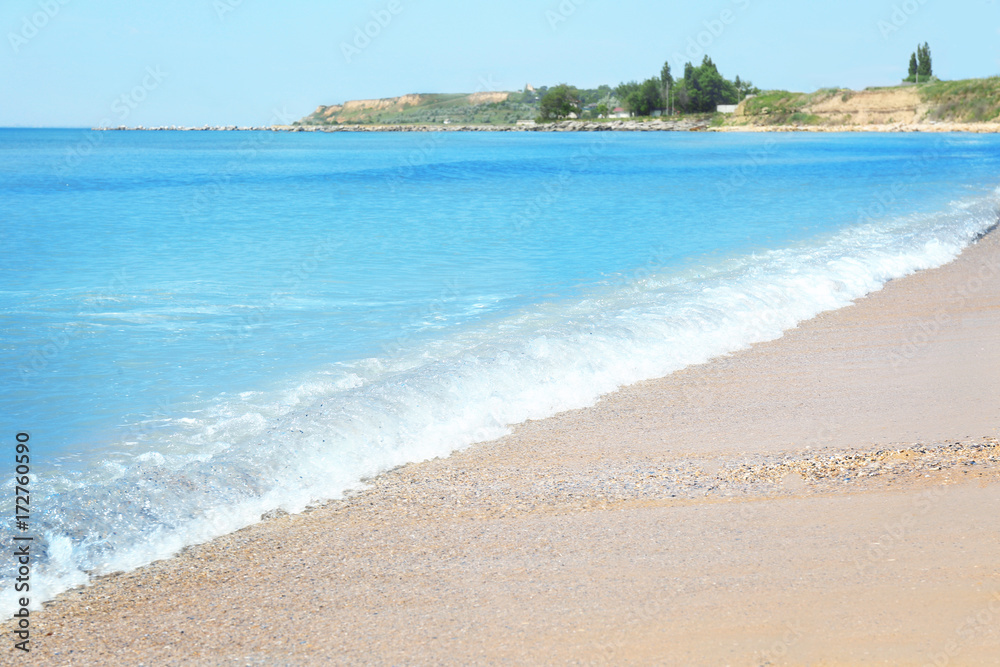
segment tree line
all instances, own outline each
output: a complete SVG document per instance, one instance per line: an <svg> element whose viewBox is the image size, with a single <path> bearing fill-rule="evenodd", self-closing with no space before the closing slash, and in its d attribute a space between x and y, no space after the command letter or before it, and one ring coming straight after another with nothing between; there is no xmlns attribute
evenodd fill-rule
<svg viewBox="0 0 1000 667"><path fill-rule="evenodd" d="M670 113L691 113L714 112L718 104L735 104L748 95L760 93L752 83L737 76L731 81L724 78L710 57L706 55L698 67L689 62L685 65L682 79L674 80L669 63L665 62L658 77L651 77L641 82L636 81L624 82L613 89L614 95L627 112L635 116L650 116L655 110ZM571 113L579 114L581 109L581 95L579 90L564 83L548 90L541 100L540 120L549 120L567 116ZM606 104L599 104L596 110L601 117L612 111Z"/></svg>
<svg viewBox="0 0 1000 667"><path fill-rule="evenodd" d="M928 43L926 42L922 45L918 45L916 52L912 53L909 63L908 72L908 76L904 81L906 82L917 83L921 81L929 81L933 75L931 55Z"/></svg>

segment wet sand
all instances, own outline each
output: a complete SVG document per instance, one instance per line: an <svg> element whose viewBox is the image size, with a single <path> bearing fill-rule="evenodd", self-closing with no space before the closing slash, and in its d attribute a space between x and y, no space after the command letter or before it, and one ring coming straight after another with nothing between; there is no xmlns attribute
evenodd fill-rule
<svg viewBox="0 0 1000 667"><path fill-rule="evenodd" d="M32 664L468 664L502 662L522 664L1000 664L1000 303L1000 235L993 232L945 267L898 280L847 308L822 315L772 341L660 379L624 388L592 407L518 426L510 436L441 459L405 466L376 479L368 490L303 514L275 518L132 573L112 576L68 594L32 616ZM19 658L5 649L0 662Z"/></svg>

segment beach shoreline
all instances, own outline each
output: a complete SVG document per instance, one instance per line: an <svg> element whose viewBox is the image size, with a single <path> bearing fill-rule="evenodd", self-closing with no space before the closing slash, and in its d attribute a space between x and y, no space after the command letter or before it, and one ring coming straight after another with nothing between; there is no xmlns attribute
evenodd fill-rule
<svg viewBox="0 0 1000 667"><path fill-rule="evenodd" d="M1000 345L1000 236L994 230L946 265L896 280L850 306L822 314L765 343L605 396L597 405L516 426L510 436L439 459L404 466L372 480L368 489L302 514L274 518L132 572L99 578L90 586L65 593L32 616L32 665L85 663L306 664L318 662L522 662L772 664L888 662L899 664L998 664L1000 660L1000 445Z"/></svg>

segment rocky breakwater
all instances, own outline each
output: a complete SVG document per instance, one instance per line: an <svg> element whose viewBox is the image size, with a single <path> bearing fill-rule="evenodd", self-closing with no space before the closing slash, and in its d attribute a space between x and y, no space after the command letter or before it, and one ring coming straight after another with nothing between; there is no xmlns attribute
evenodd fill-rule
<svg viewBox="0 0 1000 667"><path fill-rule="evenodd" d="M703 131L709 129L710 121L700 118L642 121L621 119L596 121L568 120L549 123L508 125L472 124L396 124L392 125L362 124L258 126L251 127L221 126L183 127L179 126L131 127L122 126L93 128L94 130L117 131L271 131L294 132L573 132L618 131L648 132L663 131Z"/></svg>
<svg viewBox="0 0 1000 667"><path fill-rule="evenodd" d="M509 125L469 124L446 124L438 125L420 124L372 125L360 124L276 126L272 129L279 131L304 132L581 132L604 131L635 131L639 132L660 131L703 131L709 129L709 121L704 119L689 119L638 121L621 119L595 121L569 120L545 123Z"/></svg>
<svg viewBox="0 0 1000 667"><path fill-rule="evenodd" d="M175 126L154 126L150 127L140 126L129 127L127 126L105 127L95 127L90 129L97 131L271 131L277 128L270 126L206 126L197 127Z"/></svg>

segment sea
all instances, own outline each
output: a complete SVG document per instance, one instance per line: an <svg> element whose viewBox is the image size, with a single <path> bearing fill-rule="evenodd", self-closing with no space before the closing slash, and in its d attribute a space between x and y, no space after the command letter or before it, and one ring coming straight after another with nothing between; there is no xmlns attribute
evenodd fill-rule
<svg viewBox="0 0 1000 667"><path fill-rule="evenodd" d="M78 129L0 129L0 416L3 554L13 553L15 537L31 537L31 608L100 574L130 570L284 511L293 513L339 498L393 467L450 453L506 434L518 423L593 404L605 393L771 339L822 312L841 308L890 281L949 261L997 221L1000 178L1000 136L960 134L664 133L340 133L95 131ZM30 516L15 524L17 440L29 449ZM16 610L15 561L0 557L0 615Z"/></svg>

